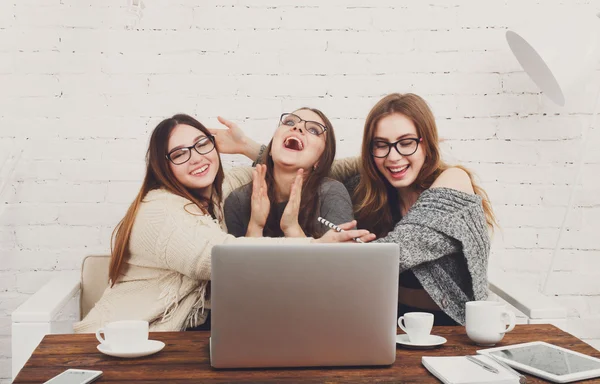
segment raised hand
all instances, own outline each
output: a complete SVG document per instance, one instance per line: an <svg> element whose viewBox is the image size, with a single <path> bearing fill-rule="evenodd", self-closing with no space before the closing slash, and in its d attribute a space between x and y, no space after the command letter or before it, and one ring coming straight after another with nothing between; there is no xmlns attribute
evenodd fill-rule
<svg viewBox="0 0 600 384"><path fill-rule="evenodd" d="M260 150L260 145L250 138L246 136L242 129L235 123L219 116L217 120L228 128L224 129L209 128L209 130L215 138L217 147L220 153L225 154L243 154L255 161Z"/></svg>
<svg viewBox="0 0 600 384"><path fill-rule="evenodd" d="M305 234L299 224L298 219L299 210L301 202L301 196L303 180L303 169L299 169L292 185L288 202L284 210L280 223L280 227L286 237L305 237Z"/></svg>
<svg viewBox="0 0 600 384"><path fill-rule="evenodd" d="M354 229L357 223L354 219L353 221L338 225L344 232L338 232L332 229L325 233L321 238L313 240L314 243L335 243L346 242L353 243L355 238L359 238L362 242L366 243L375 240L376 236L375 234L371 234L368 230L360 230Z"/></svg>
<svg viewBox="0 0 600 384"><path fill-rule="evenodd" d="M262 237L264 228L270 211L270 203L267 192L267 187L265 179L266 171L266 165L259 164L252 170L252 175L253 181L252 185L251 208L251 215L246 236L249 237Z"/></svg>

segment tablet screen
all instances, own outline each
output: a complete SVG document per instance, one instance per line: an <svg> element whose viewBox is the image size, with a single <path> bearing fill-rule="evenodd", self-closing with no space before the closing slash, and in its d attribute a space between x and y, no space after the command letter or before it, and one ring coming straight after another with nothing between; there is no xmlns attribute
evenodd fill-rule
<svg viewBox="0 0 600 384"><path fill-rule="evenodd" d="M563 375L577 373L591 370L600 369L600 362L583 357L570 352L553 348L546 345L537 344L522 347L490 352L491 355L498 356L525 365L556 375Z"/></svg>

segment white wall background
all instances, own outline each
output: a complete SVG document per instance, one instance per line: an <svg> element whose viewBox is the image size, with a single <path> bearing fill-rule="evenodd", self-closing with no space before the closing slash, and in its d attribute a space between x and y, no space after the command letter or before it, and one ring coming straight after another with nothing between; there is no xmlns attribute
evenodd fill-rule
<svg viewBox="0 0 600 384"><path fill-rule="evenodd" d="M425 97L435 111L448 160L461 162L476 171L490 195L502 228L495 236L491 265L518 275L534 286L542 286L575 174L583 124L592 124L593 92L600 87L600 78L590 79L588 88L567 108L557 108L541 96L510 54L503 35L518 14L539 18L551 10L564 11L572 8L595 9L592 0L326 0L141 0L145 7L141 12L124 0L1 0L0 5L0 161L2 182L8 183L0 202L0 383L10 376L10 313L59 270L78 269L85 254L108 253L110 233L129 205L142 179L144 153L150 131L163 118L178 112L190 113L209 126L217 126L217 114L239 122L255 138L266 143L273 131L280 113L305 105L320 108L332 119L339 139L338 157L358 154L364 118L372 105L386 93L413 91ZM600 335L600 163L598 124L590 131L588 156L557 261L547 290L570 308L569 328L573 334L599 347ZM246 160L227 156L228 166ZM14 173L9 171L22 151Z"/></svg>

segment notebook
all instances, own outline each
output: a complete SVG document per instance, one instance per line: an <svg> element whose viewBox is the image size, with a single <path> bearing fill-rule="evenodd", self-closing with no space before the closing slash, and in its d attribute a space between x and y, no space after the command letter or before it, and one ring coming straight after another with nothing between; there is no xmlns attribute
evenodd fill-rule
<svg viewBox="0 0 600 384"><path fill-rule="evenodd" d="M469 360L464 356L436 356L434 357L422 356L422 363L429 371L441 381L446 384L483 384L487 383L500 384L519 384L519 378L492 359L486 356L473 356L477 359L492 367L498 369L499 373L494 373L489 371Z"/></svg>

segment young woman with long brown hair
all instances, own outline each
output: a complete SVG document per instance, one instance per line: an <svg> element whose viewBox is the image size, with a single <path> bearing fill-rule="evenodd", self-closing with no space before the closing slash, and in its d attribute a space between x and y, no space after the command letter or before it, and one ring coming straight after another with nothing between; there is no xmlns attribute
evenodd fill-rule
<svg viewBox="0 0 600 384"><path fill-rule="evenodd" d="M98 302L85 318L74 326L75 332L94 332L107 322L119 320L148 320L151 330L181 330L201 326L210 327L208 319L210 306L209 288L212 246L225 243L289 243L350 241L352 237L368 235L367 231L328 232L320 240L306 239L236 238L223 232L221 207L224 173L214 138L202 124L188 115L179 114L162 121L153 131L146 156L147 170L141 189L124 217L114 231L109 276L109 285ZM252 210L263 211L269 204L264 177L264 170L259 169L253 171L253 187ZM302 179L301 174L295 178L290 199L290 217L297 216L299 197ZM346 223L346 229L352 228L355 223Z"/></svg>
<svg viewBox="0 0 600 384"><path fill-rule="evenodd" d="M363 137L359 173L347 184L354 190L355 212L360 227L370 230L378 236L377 242L394 242L400 245L399 315L413 311L430 312L435 315L435 325L464 324L465 302L473 300L484 300L487 296L487 266L490 248L489 232L496 223L487 194L475 183L472 173L462 166L451 167L441 160L437 128L433 114L424 99L414 94L392 94L385 97L374 106L366 119Z"/></svg>
<svg viewBox="0 0 600 384"><path fill-rule="evenodd" d="M367 229L379 237L375 242L393 242L400 246L400 259L399 316L411 310L434 313L436 325L465 324L465 302L473 300L484 300L487 296L487 267L490 249L490 233L496 223L489 200L484 190L476 184L471 172L460 166L451 167L441 160L437 128L433 114L425 100L414 94L395 94L384 97L372 109L366 119L360 157L334 161L330 176L344 182L352 196L359 227ZM229 130L213 130L218 140L224 143L228 152L242 153L251 158L257 157L259 145L246 137L237 126L229 126Z"/></svg>
<svg viewBox="0 0 600 384"><path fill-rule="evenodd" d="M263 160L266 167L266 184L271 205L267 216L260 217L251 213L250 205L251 185L244 186L232 192L227 199L224 206L226 223L229 233L238 236L272 236L301 237L305 236L320 237L328 228L316 221L319 215L335 223L345 223L353 220L353 211L351 199L347 191L341 183L326 177L334 160L336 148L336 141L333 126L327 117L319 110L312 108L302 108L290 113L281 114L278 126L271 141L264 150ZM305 175L301 196L298 220L291 225L287 224L285 209L290 193L290 188L298 170L303 170Z"/></svg>

